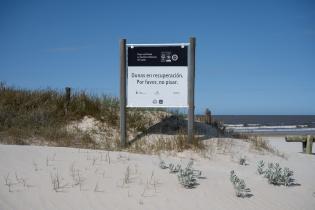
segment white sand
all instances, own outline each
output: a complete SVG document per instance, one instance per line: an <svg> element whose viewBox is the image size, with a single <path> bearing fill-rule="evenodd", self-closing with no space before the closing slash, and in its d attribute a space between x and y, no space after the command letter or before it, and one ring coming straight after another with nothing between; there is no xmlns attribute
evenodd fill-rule
<svg viewBox="0 0 315 210"><path fill-rule="evenodd" d="M227 140L225 145L201 155L188 151L173 156L161 155L162 159L166 162L180 163L185 166L190 158L194 158L194 168L201 170L206 179L197 180L201 184L194 189L185 189L178 183L177 176L159 168L159 156L154 156L133 154L121 152L109 152L110 164L107 151L79 150L80 149L28 146L0 145L0 175L1 179L0 186L0 210L55 209L63 210L70 209L171 209L206 209L227 210L231 209L242 210L250 209L265 210L315 210L315 155L308 155L300 153L302 144L296 143L287 143L280 137L272 137L270 142L288 157L286 159L267 153L263 154L250 150L248 144L243 142ZM294 177L300 186L282 187L268 184L266 179L258 175L256 171L256 162L260 160L279 162L281 166L286 166L295 171ZM235 170L239 177L244 178L253 195L249 198L237 198L229 178L230 170ZM60 181L60 185L66 185L57 192L53 190L51 177L58 174ZM71 175L71 168L78 172L82 180L81 189L79 185L74 185L74 181ZM245 156L249 165L243 166L238 164L239 156ZM128 183L123 184L128 166L130 173ZM218 145L219 143L213 140L209 140L209 144ZM11 193L5 181L10 185ZM200 156L207 156L207 159Z"/></svg>

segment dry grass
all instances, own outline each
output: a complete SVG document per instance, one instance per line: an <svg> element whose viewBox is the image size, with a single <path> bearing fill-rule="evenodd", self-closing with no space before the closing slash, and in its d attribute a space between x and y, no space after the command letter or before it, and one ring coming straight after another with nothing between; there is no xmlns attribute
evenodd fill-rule
<svg viewBox="0 0 315 210"><path fill-rule="evenodd" d="M182 131L180 131L175 135L166 135L160 136L155 139L151 140L153 141L149 141L146 138L140 139L135 142L128 147L127 150L131 152L147 154L157 154L162 151L170 151L181 152L185 150L189 150L200 151L206 148L205 147L204 145L199 139L195 138L194 138L192 143L188 143L187 135Z"/></svg>
<svg viewBox="0 0 315 210"><path fill-rule="evenodd" d="M242 133L233 133L232 136L234 138L243 140L250 143L251 150L252 149L258 151L266 151L271 153L282 158L287 159L286 155L270 145L268 141L264 140L261 136L251 135L246 134Z"/></svg>
<svg viewBox="0 0 315 210"><path fill-rule="evenodd" d="M110 137L106 136L102 137L104 141L100 142L96 142L92 133L77 132L71 133L66 128L71 122L80 120L86 116L92 117L96 120L105 124L111 129L118 133L119 129L119 102L118 98L104 95L100 96L89 95L83 91L73 93L70 102L68 103L63 92L51 89L33 90L18 89L13 87L9 87L0 82L0 143L9 144L17 144L21 145L30 144L71 147L84 148L114 150L123 150L120 147L119 137L114 135ZM188 149L197 151L201 151L206 148L200 140L196 137L192 143L187 143L187 134L181 130L176 135L165 135L151 142L147 142L141 139L130 145L126 150L133 152L150 154L162 151L172 151L181 152ZM153 121L157 118L161 119L166 116L153 114L164 109L147 109L139 108L137 109L127 109L127 123L128 133L132 135L144 132L151 126L157 122ZM259 137L249 137L245 135L238 134L237 138L244 139L251 143L252 148L256 150L265 150L277 155L284 157L279 151L271 147L268 143ZM179 113L175 113L176 117L184 119L184 116ZM179 126L171 123L165 125L166 127L175 126ZM67 104L67 111L64 110Z"/></svg>
<svg viewBox="0 0 315 210"><path fill-rule="evenodd" d="M118 130L119 124L119 102L118 98L105 95L100 96L90 95L83 91L75 92L71 95L71 99L69 103L66 100L64 92L50 89L33 90L20 89L8 86L0 82L0 143L9 144L33 144L59 146L79 147L86 148L108 148L113 149L119 145L116 139L112 139L103 145L98 145L88 133L70 133L64 128L71 122L80 120L85 116L90 116L114 129ZM127 127L131 132L142 132L152 124L152 120L143 114L145 110L141 109L133 109L127 111L128 118ZM145 109L148 111L156 111L156 109Z"/></svg>
<svg viewBox="0 0 315 210"><path fill-rule="evenodd" d="M284 153L282 153L278 150L270 145L268 141L264 140L262 137L258 136L250 136L248 139L251 145L251 148L258 151L267 151L277 156L281 157L285 159L287 159L287 158Z"/></svg>

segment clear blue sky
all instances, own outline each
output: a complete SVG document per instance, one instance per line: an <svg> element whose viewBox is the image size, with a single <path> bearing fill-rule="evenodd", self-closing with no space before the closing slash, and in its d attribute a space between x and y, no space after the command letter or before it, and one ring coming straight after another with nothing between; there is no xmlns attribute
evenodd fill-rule
<svg viewBox="0 0 315 210"><path fill-rule="evenodd" d="M44 0L32 1L0 0L0 80L17 87L34 89L49 87L59 89L68 86L97 93L103 93L118 96L119 90L119 39L127 38L129 43L153 43L186 42L191 35L197 37L196 62L196 110L201 113L207 106L215 114L315 114L315 1L309 0L253 0L243 1L179 0L139 1L135 0L125 1L91 1Z"/></svg>

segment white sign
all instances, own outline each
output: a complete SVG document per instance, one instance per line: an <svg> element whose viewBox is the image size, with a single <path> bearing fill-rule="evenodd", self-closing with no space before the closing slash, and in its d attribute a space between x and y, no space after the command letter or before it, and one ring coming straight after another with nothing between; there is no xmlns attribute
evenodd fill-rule
<svg viewBox="0 0 315 210"><path fill-rule="evenodd" d="M128 47L128 56L127 101L127 107L188 107L188 75L187 56L187 46L172 46L138 47Z"/></svg>

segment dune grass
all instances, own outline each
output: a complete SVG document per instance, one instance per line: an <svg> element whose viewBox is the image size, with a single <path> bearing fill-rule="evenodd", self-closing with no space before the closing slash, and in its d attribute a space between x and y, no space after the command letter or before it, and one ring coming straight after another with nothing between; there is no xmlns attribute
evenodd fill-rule
<svg viewBox="0 0 315 210"><path fill-rule="evenodd" d="M93 146L92 141L87 134L79 137L67 132L65 128L68 123L81 119L85 116L90 116L101 122L105 122L108 126L118 130L119 126L119 98L106 95L99 96L88 94L84 91L80 91L72 93L70 102L67 102L65 92L51 89L31 90L23 89L7 86L3 83L0 83L0 142L11 144L28 144L30 140L40 142L43 140L55 146L70 146L74 144L74 139L78 145L88 146ZM140 132L146 129L148 125L152 124L149 119L144 116L142 109L127 110L128 120L127 125L128 129L136 132Z"/></svg>
<svg viewBox="0 0 315 210"><path fill-rule="evenodd" d="M107 139L100 145L93 138L93 134L78 132L69 132L66 127L72 122L81 120L86 116L92 117L96 120L104 124L118 134L119 130L119 98L106 95L92 95L83 91L79 91L72 93L70 101L66 100L65 92L51 89L32 90L22 89L8 86L0 82L0 143L7 144L29 144L72 147L102 149L119 150L119 137L113 135L111 139ZM182 151L187 149L200 150L204 149L204 145L196 137L191 145L187 143L187 135L184 130L178 130L172 139L162 137L153 143L149 144L143 140L137 142L129 147L130 151L145 153L155 153L159 151ZM127 123L128 133L135 136L139 133L144 132L151 126L156 123L153 119L164 117L157 114L160 110L166 113L165 109L132 108L134 109L127 109ZM247 136L246 140L252 143L254 148L258 150L263 149L275 153L266 142L258 138L250 139ZM173 113L178 118L184 119L184 115Z"/></svg>

